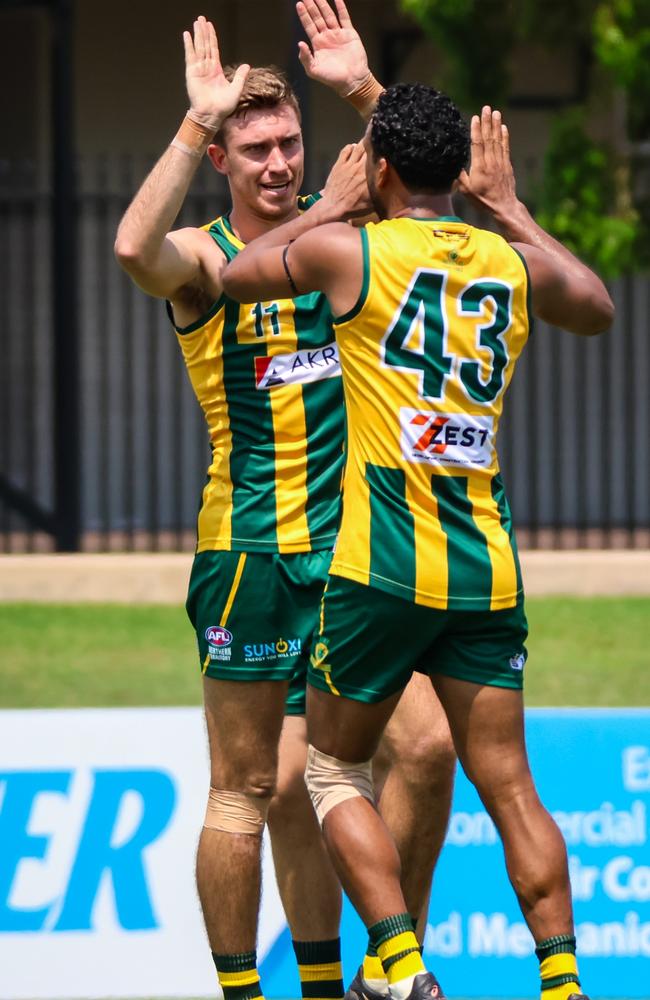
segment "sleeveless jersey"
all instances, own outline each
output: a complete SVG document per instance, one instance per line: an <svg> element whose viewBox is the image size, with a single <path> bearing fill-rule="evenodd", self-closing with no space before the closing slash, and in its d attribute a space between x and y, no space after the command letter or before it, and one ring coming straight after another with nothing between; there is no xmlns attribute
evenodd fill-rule
<svg viewBox="0 0 650 1000"><path fill-rule="evenodd" d="M338 525L343 453L343 401L339 360L328 302L322 294L314 293L287 300L241 305L223 294L204 317L187 328L175 328L193 389L206 417L213 453L199 515L197 551L218 550L292 553L332 547ZM230 261L244 245L234 234L227 215L204 227ZM299 207L307 208L313 199L299 199Z"/></svg>
<svg viewBox="0 0 650 1000"><path fill-rule="evenodd" d="M493 610L515 606L522 584L510 513L499 474L495 440L505 392L529 333L528 275L522 257L499 236L452 219L425 220L400 218L366 226L360 231L364 253L364 285L356 308L336 321L347 409L347 459L343 490L343 516L331 572L418 603L440 609Z"/></svg>

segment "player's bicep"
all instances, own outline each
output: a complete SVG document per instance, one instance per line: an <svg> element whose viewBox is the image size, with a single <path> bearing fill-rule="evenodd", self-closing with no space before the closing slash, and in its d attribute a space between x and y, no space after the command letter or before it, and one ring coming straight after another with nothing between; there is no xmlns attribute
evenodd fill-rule
<svg viewBox="0 0 650 1000"><path fill-rule="evenodd" d="M201 272L201 259L197 234L186 229L168 234L154 253L148 253L142 249L129 253L128 249L116 245L116 254L120 263L138 286L149 295L161 298L173 299L179 289L196 281Z"/></svg>
<svg viewBox="0 0 650 1000"><path fill-rule="evenodd" d="M532 310L534 315L545 322L579 335L592 335L605 331L611 324L612 316L611 301L606 290L596 275L586 269L578 274L567 269L561 260L537 248L517 245L519 251L525 259L530 278Z"/></svg>

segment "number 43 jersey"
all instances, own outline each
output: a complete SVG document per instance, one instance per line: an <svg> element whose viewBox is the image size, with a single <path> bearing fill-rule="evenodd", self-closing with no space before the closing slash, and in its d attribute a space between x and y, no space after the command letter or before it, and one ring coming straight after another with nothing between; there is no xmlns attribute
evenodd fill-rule
<svg viewBox="0 0 650 1000"><path fill-rule="evenodd" d="M523 588L509 509L500 477L495 442L505 392L529 333L529 280L523 258L499 236L451 218L425 219L400 218L367 225L360 231L364 256L364 284L358 304L336 323L346 399L348 444L343 493L343 516L331 572L424 605L442 609L497 610L514 606Z"/></svg>

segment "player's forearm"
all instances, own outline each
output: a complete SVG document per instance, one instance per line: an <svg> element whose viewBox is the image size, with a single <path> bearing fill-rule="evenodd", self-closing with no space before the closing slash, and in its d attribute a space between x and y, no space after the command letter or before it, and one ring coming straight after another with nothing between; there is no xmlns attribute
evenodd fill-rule
<svg viewBox="0 0 650 1000"><path fill-rule="evenodd" d="M115 252L118 259L127 272L141 274L149 268L155 268L167 234L172 228L185 200L190 186L205 152L214 134L214 129L201 126L186 117L177 134L143 183L132 201L119 225L115 245Z"/></svg>
<svg viewBox="0 0 650 1000"><path fill-rule="evenodd" d="M341 220L341 213L325 198L321 198L305 212L290 221L272 229L254 240L238 253L232 264L240 261L244 264L256 255L274 247L284 246L320 225Z"/></svg>

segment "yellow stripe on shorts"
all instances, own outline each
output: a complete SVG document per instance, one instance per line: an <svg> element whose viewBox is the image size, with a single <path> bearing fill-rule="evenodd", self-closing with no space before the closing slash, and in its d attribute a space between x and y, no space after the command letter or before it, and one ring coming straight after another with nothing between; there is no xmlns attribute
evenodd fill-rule
<svg viewBox="0 0 650 1000"><path fill-rule="evenodd" d="M239 558L233 582L220 622L220 627L225 627L238 589L243 572L247 554L246 552L242 552Z"/></svg>
<svg viewBox="0 0 650 1000"><path fill-rule="evenodd" d="M233 581L220 622L220 627L225 627L229 615L233 605L234 601L242 576L246 559L247 553L242 552L239 557ZM202 673L205 674L210 663L210 656L208 652L203 663L202 669Z"/></svg>

